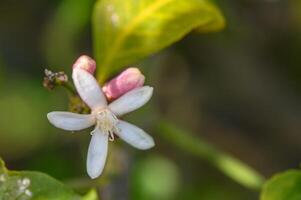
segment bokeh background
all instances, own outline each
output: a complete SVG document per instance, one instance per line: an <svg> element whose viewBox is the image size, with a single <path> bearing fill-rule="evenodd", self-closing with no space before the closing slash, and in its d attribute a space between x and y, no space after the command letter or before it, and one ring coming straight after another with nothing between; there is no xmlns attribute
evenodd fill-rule
<svg viewBox="0 0 301 200"><path fill-rule="evenodd" d="M161 115L200 138L204 139L220 149L230 153L255 168L266 177L289 168L296 168L300 165L301 140L301 2L297 0L251 0L217 1L227 18L227 27L223 32L199 35L193 32L176 44L137 64L147 77L147 83L155 87L155 94L149 106L128 116L129 120L143 127L156 139L157 147L147 152L138 151L120 141L110 147L109 163L106 169L108 175L104 179L92 184L88 180L85 170L86 152L90 137L89 131L72 134L53 128L46 119L46 113L55 110L66 110L68 105L68 94L60 87L51 92L42 87L43 69L62 70L70 75L72 64L79 55L84 54L92 55L90 17L93 1L69 0L29 0L25 1L9 0L0 0L0 156L6 161L9 168L17 170L36 170L45 172L62 181L79 191L83 192L88 188L96 185L102 199L157 199L222 200L258 199L258 192L247 189L232 181L206 162L175 147L167 140L162 138L149 126L152 116L147 114L155 107Z"/></svg>

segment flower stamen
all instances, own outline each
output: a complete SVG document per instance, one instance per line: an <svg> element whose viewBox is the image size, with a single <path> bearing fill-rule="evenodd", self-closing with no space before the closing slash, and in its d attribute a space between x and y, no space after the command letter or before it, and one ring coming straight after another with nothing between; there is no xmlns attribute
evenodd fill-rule
<svg viewBox="0 0 301 200"><path fill-rule="evenodd" d="M110 131L109 136L109 141L113 142L115 139L114 133L111 133Z"/></svg>
<svg viewBox="0 0 301 200"><path fill-rule="evenodd" d="M109 141L114 141L115 138L114 133L118 133L119 132L119 128L117 127L118 119L109 109L103 109L99 111L97 111L95 112L97 123L96 128L99 128L103 134L108 134L109 138Z"/></svg>

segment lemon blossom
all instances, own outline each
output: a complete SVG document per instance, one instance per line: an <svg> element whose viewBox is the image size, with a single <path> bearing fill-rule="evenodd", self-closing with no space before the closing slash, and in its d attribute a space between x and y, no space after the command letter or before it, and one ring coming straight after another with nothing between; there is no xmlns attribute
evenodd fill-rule
<svg viewBox="0 0 301 200"><path fill-rule="evenodd" d="M89 146L87 158L87 172L90 177L94 179L101 175L105 164L108 148L108 141L114 141L114 134L134 147L143 150L144 150L154 147L154 142L153 138L141 129L134 125L117 118L123 115L139 108L149 101L153 92L153 88L148 86L138 87L126 93L111 103L109 105L96 79L88 72L80 68L74 68L72 76L74 84L81 98L91 109L91 114L79 114L68 112L61 112L57 111L48 113L47 118L55 127L70 131L78 131L95 125L94 129L91 133L92 137Z"/></svg>

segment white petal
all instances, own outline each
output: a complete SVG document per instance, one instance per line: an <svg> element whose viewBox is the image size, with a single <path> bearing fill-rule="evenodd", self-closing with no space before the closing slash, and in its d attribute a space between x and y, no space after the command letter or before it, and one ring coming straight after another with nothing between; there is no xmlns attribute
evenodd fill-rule
<svg viewBox="0 0 301 200"><path fill-rule="evenodd" d="M73 73L72 75L75 86L78 92L82 99L91 109L98 108L102 108L106 106L107 102L105 97L97 81L94 77L94 76L84 70L76 68L77 69L73 69Z"/></svg>
<svg viewBox="0 0 301 200"><path fill-rule="evenodd" d="M119 116L123 115L139 108L149 101L149 100L151 97L153 92L153 88L148 86L144 86L144 87L137 88L128 92L113 102L109 105L110 110L116 115Z"/></svg>
<svg viewBox="0 0 301 200"><path fill-rule="evenodd" d="M153 138L141 129L131 124L121 120L119 120L118 125L117 125L120 130L116 135L118 135L120 138L136 148L143 150L149 149L153 147L155 144Z"/></svg>
<svg viewBox="0 0 301 200"><path fill-rule="evenodd" d="M55 127L60 128L65 130L74 131L81 130L89 127L95 124L95 117L91 115L78 114L69 112L51 112L47 114L47 117L51 124L53 124Z"/></svg>
<svg viewBox="0 0 301 200"><path fill-rule="evenodd" d="M101 132L97 127L92 133L93 133L89 147L88 151L87 160L87 172L89 176L93 179L96 178L101 175L102 172L104 168L106 160L108 147L108 134L105 134Z"/></svg>

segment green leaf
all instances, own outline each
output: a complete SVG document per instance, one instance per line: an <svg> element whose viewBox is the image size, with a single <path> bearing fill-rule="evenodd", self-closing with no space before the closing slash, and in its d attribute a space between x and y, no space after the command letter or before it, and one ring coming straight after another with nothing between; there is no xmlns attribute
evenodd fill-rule
<svg viewBox="0 0 301 200"><path fill-rule="evenodd" d="M299 170L289 170L289 171L279 174L278 174L273 177L268 181L266 183L263 188L261 195L261 200L300 200L301 198L301 171Z"/></svg>
<svg viewBox="0 0 301 200"><path fill-rule="evenodd" d="M95 191L92 190L88 195L83 198L77 194L72 190L60 182L46 174L40 172L24 171L10 171L5 168L4 163L0 158L0 200L13 200L17 199L28 200L72 200L93 200L97 199Z"/></svg>
<svg viewBox="0 0 301 200"><path fill-rule="evenodd" d="M120 68L133 63L162 49L177 41L194 29L204 32L215 31L222 29L225 24L224 19L220 11L214 4L207 0L121 0L99 0L95 6L93 20L93 27L95 56L98 66L98 78L102 83L112 72L116 72Z"/></svg>
<svg viewBox="0 0 301 200"><path fill-rule="evenodd" d="M96 190L94 189L90 190L82 199L83 200L98 200L98 196Z"/></svg>

